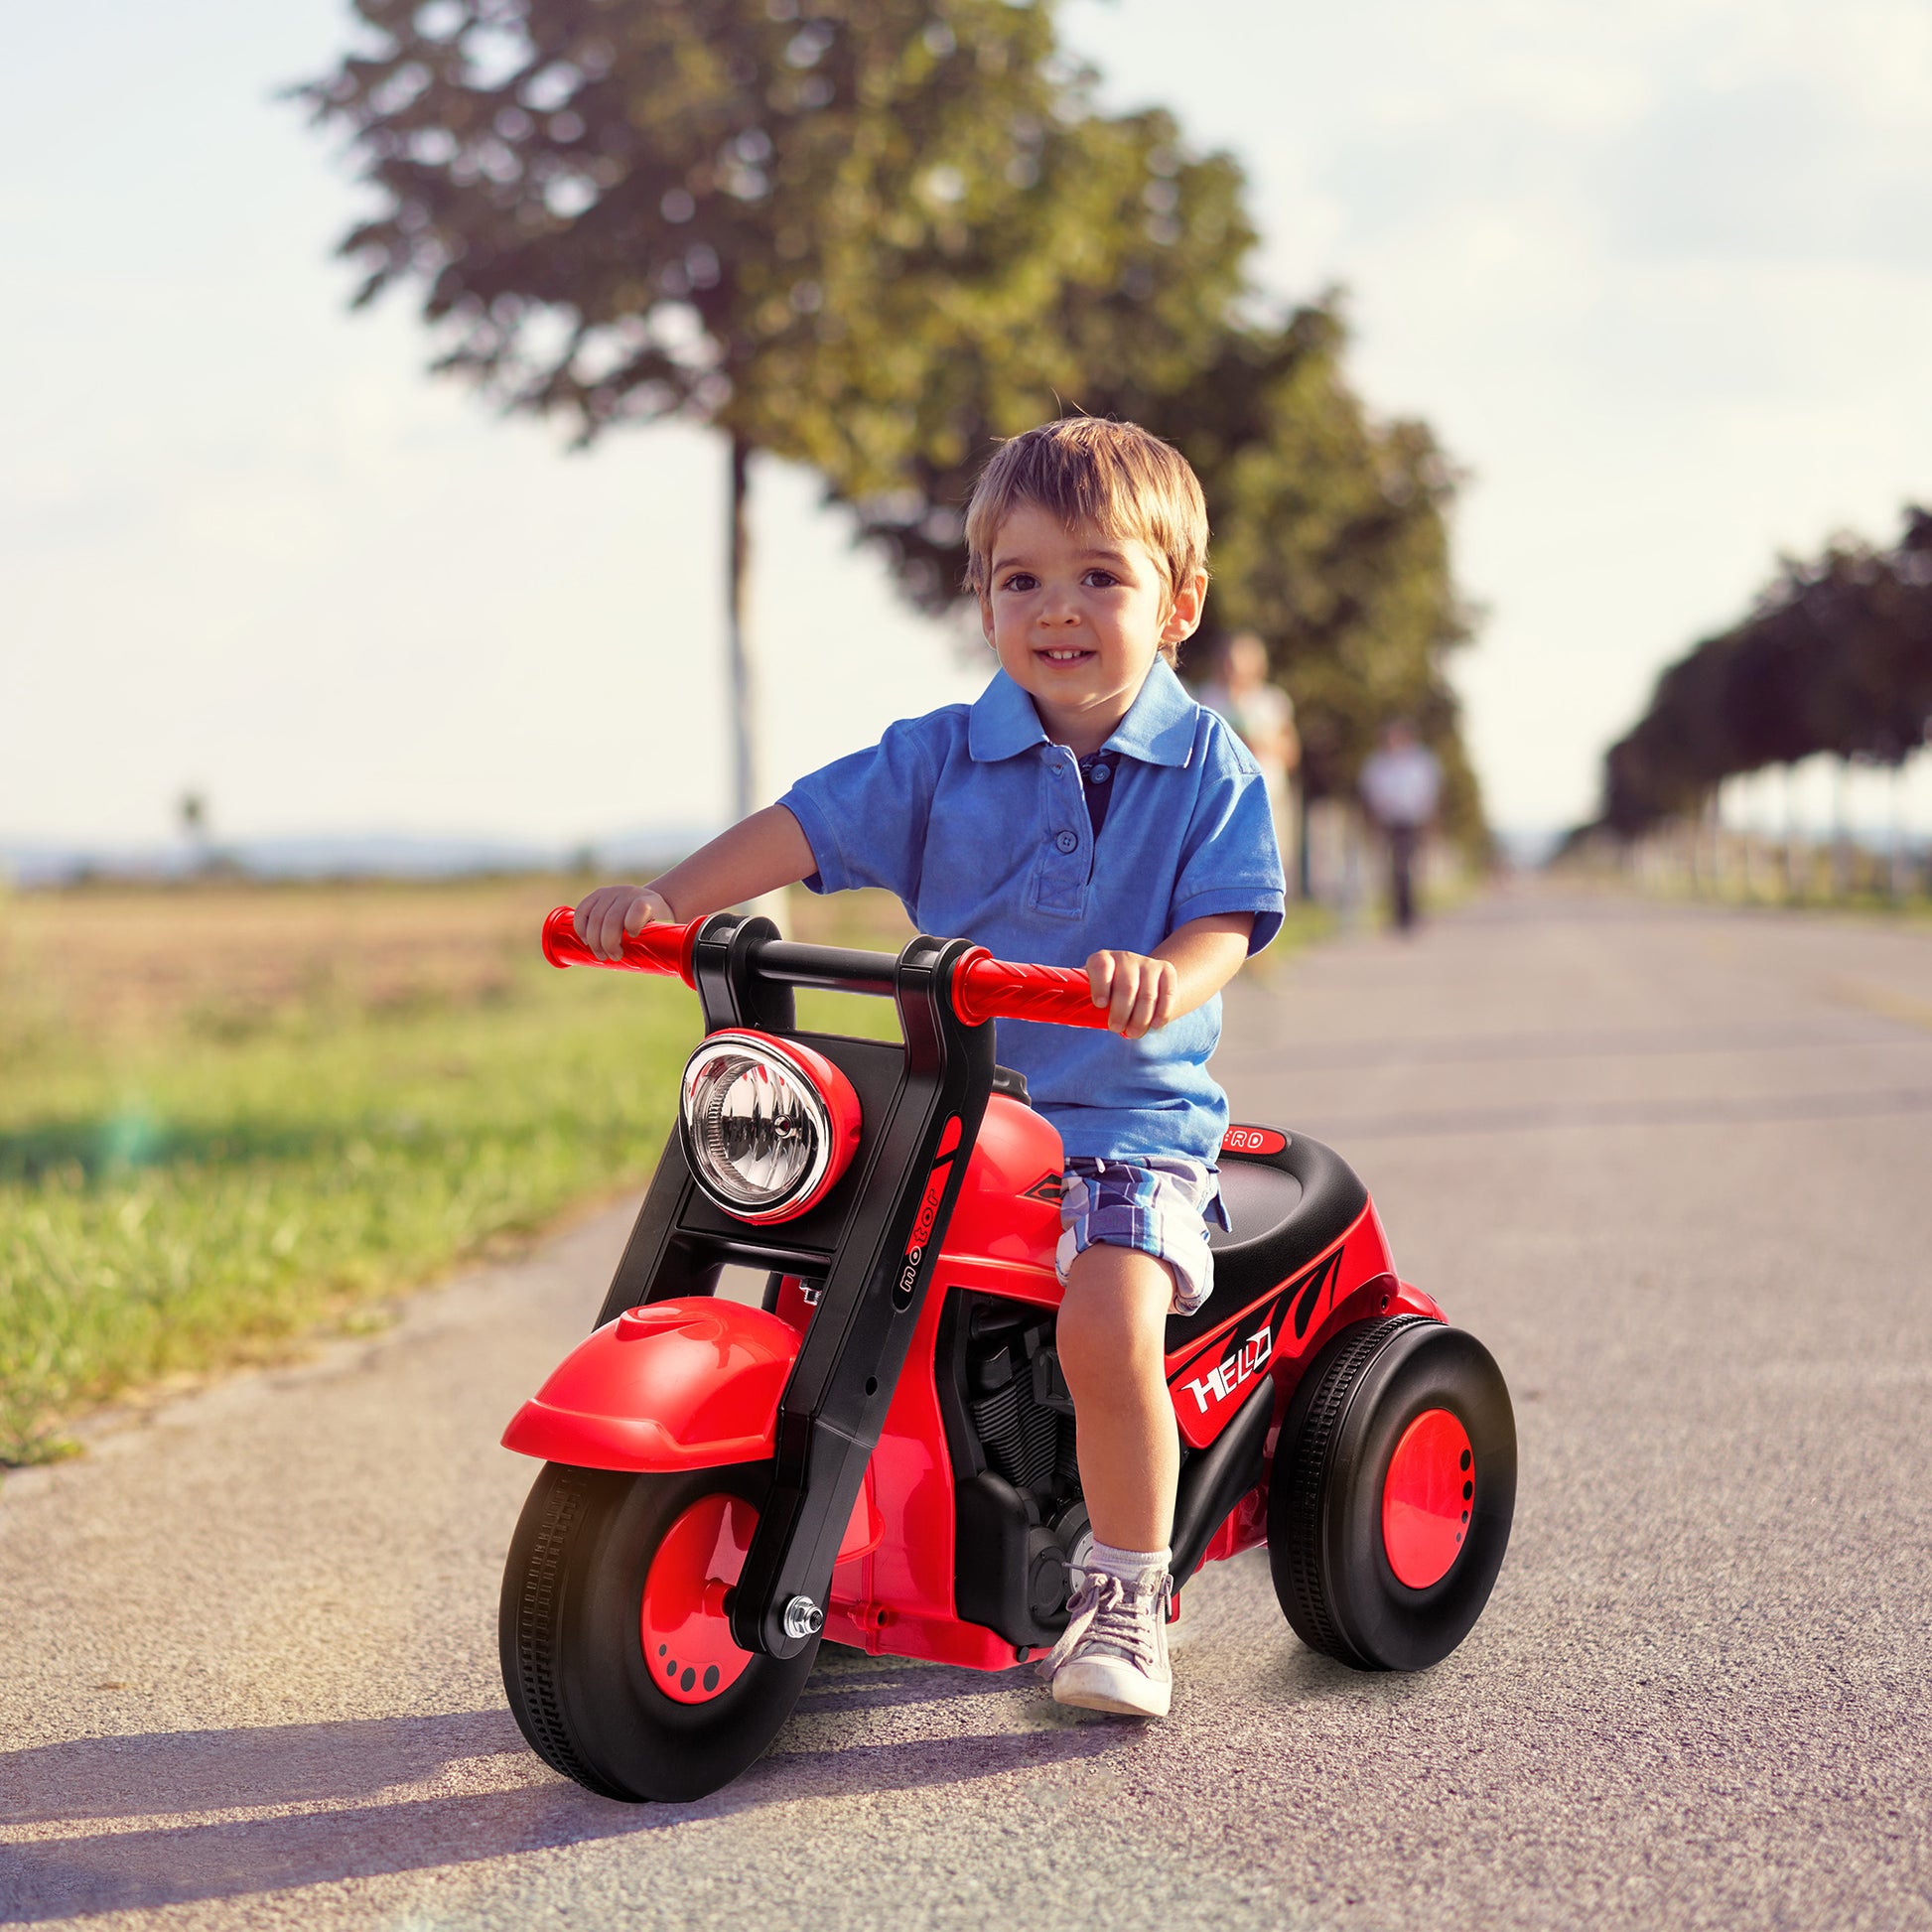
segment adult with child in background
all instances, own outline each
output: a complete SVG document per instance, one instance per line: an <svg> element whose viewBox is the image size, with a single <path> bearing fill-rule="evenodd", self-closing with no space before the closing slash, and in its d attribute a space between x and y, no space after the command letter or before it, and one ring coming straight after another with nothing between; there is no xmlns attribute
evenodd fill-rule
<svg viewBox="0 0 1932 1932"><path fill-rule="evenodd" d="M1294 778L1302 757L1292 695L1273 679L1265 640L1250 630L1219 637L1210 653L1206 680L1195 689L1196 701L1222 718L1235 732L1254 758L1266 785L1282 851L1292 855L1300 851L1299 813Z"/></svg>
<svg viewBox="0 0 1932 1932"><path fill-rule="evenodd" d="M1000 1021L998 1057L1026 1075L1034 1106L1061 1133L1065 1159L1057 1350L1075 1410L1079 1470L1093 1534L1062 1637L1042 1667L1058 1703L1128 1715L1165 1717L1173 1695L1166 1626L1179 1444L1163 1366L1167 1316L1198 1310L1213 1288L1208 1223L1227 1228L1216 1167L1228 1106L1206 1063L1220 1036L1220 989L1282 925L1285 888L1266 784L1255 759L1223 722L1189 698L1173 669L1178 646L1199 626L1207 586L1205 505L1196 476L1174 449L1130 423L1071 417L1004 443L977 483L968 513L969 582L998 670L980 699L893 725L877 745L825 766L650 884L600 887L575 908L577 933L606 959L651 920L686 921L799 881L817 893L873 886L893 891L922 931L970 938L1002 957L1086 969L1094 1006L1108 1009L1108 1032Z"/></svg>
<svg viewBox="0 0 1932 1932"><path fill-rule="evenodd" d="M1381 747L1363 763L1359 788L1370 815L1385 835L1390 862L1392 910L1396 927L1405 933L1414 927L1417 916L1415 867L1424 838L1437 813L1442 785L1442 766L1406 719L1396 719L1384 727Z"/></svg>

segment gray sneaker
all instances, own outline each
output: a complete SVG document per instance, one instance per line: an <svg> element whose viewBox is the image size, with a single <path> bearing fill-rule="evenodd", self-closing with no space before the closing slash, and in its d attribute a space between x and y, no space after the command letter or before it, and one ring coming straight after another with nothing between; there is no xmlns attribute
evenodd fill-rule
<svg viewBox="0 0 1932 1932"><path fill-rule="evenodd" d="M1166 1565L1120 1575L1092 1565L1091 1559L1069 1603L1069 1622L1053 1650L1040 1666L1057 1704L1137 1717L1166 1717L1171 1709L1172 1674L1168 1658L1166 1615L1173 1587Z"/></svg>

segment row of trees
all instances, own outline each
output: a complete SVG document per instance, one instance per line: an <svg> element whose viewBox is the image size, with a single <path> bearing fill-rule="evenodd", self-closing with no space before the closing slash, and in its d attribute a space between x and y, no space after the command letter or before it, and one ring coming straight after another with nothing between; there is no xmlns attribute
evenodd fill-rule
<svg viewBox="0 0 1932 1932"><path fill-rule="evenodd" d="M1813 563L1788 559L1742 622L1699 645L1661 675L1646 716L1606 754L1603 826L1624 839L1634 838L1661 821L1697 814L1723 779L1822 754L1897 766L1926 741L1932 726L1932 512L1911 507L1899 542L1888 551L1841 537Z"/></svg>
<svg viewBox="0 0 1932 1932"><path fill-rule="evenodd" d="M1255 234L1234 161L1193 150L1165 111L1107 115L1057 42L1053 0L355 0L365 44L302 92L321 122L345 132L379 205L342 243L367 271L357 301L413 284L441 347L437 367L473 379L509 408L565 415L587 445L617 427L679 416L713 425L730 444L728 606L741 810L757 792L752 661L744 624L750 461L759 451L811 466L917 606L941 612L961 595L964 500L995 440L1069 408L1133 417L1177 443L1200 472L1215 518L1216 621L1261 632L1301 711L1311 794L1346 790L1386 717L1413 717L1445 759L1451 821L1473 830L1480 814L1444 663L1469 629L1450 575L1446 519L1455 479L1425 425L1372 420L1343 377L1345 331L1335 298L1271 315L1248 278Z"/></svg>

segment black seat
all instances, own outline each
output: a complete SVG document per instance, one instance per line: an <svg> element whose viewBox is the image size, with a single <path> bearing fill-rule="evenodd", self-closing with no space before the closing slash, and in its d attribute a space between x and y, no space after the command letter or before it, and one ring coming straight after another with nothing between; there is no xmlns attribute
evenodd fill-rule
<svg viewBox="0 0 1932 1932"><path fill-rule="evenodd" d="M1292 1278L1346 1232L1369 1202L1368 1190L1347 1164L1327 1146L1303 1136L1289 1136L1284 1150L1264 1157L1223 1153L1219 1163L1220 1185L1233 1231L1209 1230L1215 1269L1214 1289L1206 1304L1194 1315L1169 1318L1165 1345L1169 1354L1206 1334Z"/></svg>

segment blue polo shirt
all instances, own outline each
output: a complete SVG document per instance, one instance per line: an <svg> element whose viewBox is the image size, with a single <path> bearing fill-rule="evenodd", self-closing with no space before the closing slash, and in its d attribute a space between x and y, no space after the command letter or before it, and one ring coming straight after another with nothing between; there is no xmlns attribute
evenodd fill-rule
<svg viewBox="0 0 1932 1932"><path fill-rule="evenodd" d="M1260 768L1221 718L1193 703L1165 659L1159 659L1108 745L1110 801L1095 835L1074 755L1049 741L1030 697L1001 670L978 701L894 724L879 743L800 779L779 801L799 821L818 870L804 883L816 893L872 886L892 891L923 932L968 937L1003 958L1077 968L1103 947L1150 954L1180 925L1211 914L1253 912L1252 952L1269 942L1281 925L1286 885ZM998 1057L1027 1076L1034 1105L1059 1129L1068 1157L1181 1155L1213 1165L1226 1127L1226 1099L1205 1066L1220 1037L1219 996L1135 1042L1106 1032L1003 1020L998 1023Z"/></svg>

